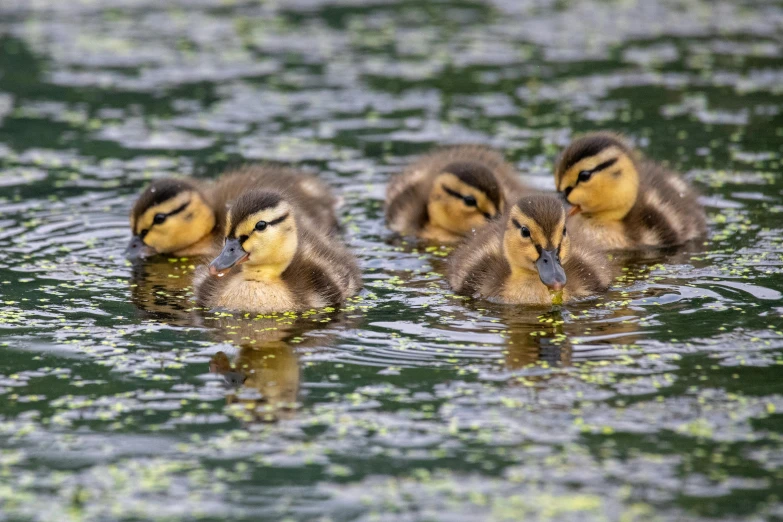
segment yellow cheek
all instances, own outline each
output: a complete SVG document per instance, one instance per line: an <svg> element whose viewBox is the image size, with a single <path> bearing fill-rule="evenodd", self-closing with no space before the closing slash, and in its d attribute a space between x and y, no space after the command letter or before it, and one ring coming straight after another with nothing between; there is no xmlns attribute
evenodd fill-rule
<svg viewBox="0 0 783 522"><path fill-rule="evenodd" d="M526 261L532 265L534 265L537 260L539 256L537 250L529 240L525 240L522 252Z"/></svg>
<svg viewBox="0 0 783 522"><path fill-rule="evenodd" d="M144 242L159 252L164 253L168 251L171 247L171 235L165 231L165 229L160 226L156 226L149 231L144 238Z"/></svg>
<svg viewBox="0 0 783 522"><path fill-rule="evenodd" d="M570 247L570 239L567 237L562 240L560 247L560 255L561 263L565 262L568 256Z"/></svg>
<svg viewBox="0 0 783 522"><path fill-rule="evenodd" d="M511 256L515 264L521 267L535 268L535 263L538 257L537 251L530 240L519 237L513 240L512 243Z"/></svg>
<svg viewBox="0 0 783 522"><path fill-rule="evenodd" d="M449 215L452 222L452 228L466 234L486 224L486 221L483 215L473 207L468 207L458 201L454 204L452 204L448 215Z"/></svg>
<svg viewBox="0 0 783 522"><path fill-rule="evenodd" d="M478 227L485 225L488 222L484 216L480 211L472 210L466 217L466 221L470 223L472 229Z"/></svg>
<svg viewBox="0 0 783 522"><path fill-rule="evenodd" d="M593 186L589 186L585 184L580 184L572 191L567 199L572 204L581 206L585 210L590 207L590 202L592 198Z"/></svg>
<svg viewBox="0 0 783 522"><path fill-rule="evenodd" d="M246 252L251 253L256 252L263 249L264 243L263 239L260 234L256 233L250 235L248 240L247 240L241 245ZM257 254L252 254L254 258L259 255Z"/></svg>

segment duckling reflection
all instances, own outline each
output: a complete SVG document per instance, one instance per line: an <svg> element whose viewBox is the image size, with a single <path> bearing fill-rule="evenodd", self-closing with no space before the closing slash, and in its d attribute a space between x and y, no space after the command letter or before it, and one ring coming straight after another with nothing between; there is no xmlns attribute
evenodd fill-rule
<svg viewBox="0 0 783 522"><path fill-rule="evenodd" d="M166 259L158 257L150 260L146 264L134 263L131 270L130 289L130 297L131 301L140 313L142 319L150 319L180 326L190 326L193 321L190 310L193 306L188 295L191 287L192 277L195 266L190 259Z"/></svg>
<svg viewBox="0 0 783 522"><path fill-rule="evenodd" d="M254 421L272 422L291 417L296 408L300 382L299 358L294 350L288 343L281 341L273 341L260 345L251 345L241 346L232 364L227 354L222 351L215 354L210 362L210 372L222 375L227 388L236 390L226 396L227 405L243 404Z"/></svg>
<svg viewBox="0 0 783 522"><path fill-rule="evenodd" d="M572 347L564 333L564 321L560 310L555 310L544 314L533 312L511 313L505 309L503 313L503 322L506 328L504 353L504 366L510 370L520 369L541 362L545 362L553 366L567 366L571 364Z"/></svg>
<svg viewBox="0 0 783 522"><path fill-rule="evenodd" d="M624 307L603 306L597 307L595 302L576 303L565 307L557 307L547 311L507 306L499 304L475 301L464 301L450 320L460 324L483 323L482 331L486 333L488 324L493 324L490 331L497 332L500 339L495 343L502 352L502 366L504 371L513 371L544 364L553 367L567 367L581 362L613 359L627 353L624 347L633 345L642 333L642 314L641 310ZM541 377L546 380L552 374L546 373Z"/></svg>
<svg viewBox="0 0 783 522"><path fill-rule="evenodd" d="M217 352L210 362L210 372L222 375L227 388L235 391L227 395L227 404L244 404L243 417L248 422L258 421L269 422L290 418L295 412L300 385L300 373L299 358L301 352L319 350L331 345L343 329L358 326L358 316L351 316L343 312L296 314L280 314L251 318L241 314L202 314L203 324L212 327L211 333L217 342L227 342L239 348L233 360L223 351Z"/></svg>
<svg viewBox="0 0 783 522"><path fill-rule="evenodd" d="M542 362L547 363L552 366L568 366L589 360L602 360L616 358L621 352L618 347L632 345L641 333L639 324L641 317L635 310L624 308L602 310L599 317L584 318L580 317L584 312L596 314L588 305L581 309L571 307L567 312L559 308L543 314L527 313L515 313L509 310L502 310L502 320L506 328L506 345L504 351L505 365L507 369L514 370Z"/></svg>

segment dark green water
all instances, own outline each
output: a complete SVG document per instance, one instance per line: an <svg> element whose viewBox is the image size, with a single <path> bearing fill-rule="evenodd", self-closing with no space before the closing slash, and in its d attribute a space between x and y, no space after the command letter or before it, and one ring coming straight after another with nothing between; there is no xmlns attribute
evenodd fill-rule
<svg viewBox="0 0 783 522"><path fill-rule="evenodd" d="M512 0L445 2L326 0L279 1L3 0L0 14L0 520L513 521L783 520L783 180L783 3L771 1L626 0L622 1ZM539 187L551 187L552 162L573 133L608 127L631 135L647 154L682 171L703 192L711 231L704 249L627 260L625 274L602 299L548 312L490 306L454 298L443 283L443 253L392 242L382 223L382 194L388 176L435 143L483 142L501 148ZM135 273L122 256L131 201L148 179L175 174L215 177L227 166L255 160L283 161L318 170L345 198L346 237L366 270L364 293L341 312L256 321L191 312L187 298L190 261L163 261Z"/></svg>

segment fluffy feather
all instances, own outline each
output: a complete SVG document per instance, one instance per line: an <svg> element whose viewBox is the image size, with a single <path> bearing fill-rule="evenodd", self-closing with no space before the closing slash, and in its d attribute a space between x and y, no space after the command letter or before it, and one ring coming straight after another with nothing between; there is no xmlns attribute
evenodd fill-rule
<svg viewBox="0 0 783 522"><path fill-rule="evenodd" d="M448 279L450 286L457 294L509 304L551 305L552 301L551 293L535 273L529 272L515 276L504 247L504 240L507 234L516 234L516 229L509 226L512 212L506 212L502 218L484 229L482 234L478 234L462 243L454 252L449 260ZM592 250L569 231L568 255L562 265L567 278L563 293L563 301L568 301L606 291L612 279L612 268L605 256ZM553 229L552 224L558 221L558 215L562 221L563 212L561 204L553 197L540 195L528 197L534 204L522 204L522 201L511 209L523 207L527 215L536 220L542 230ZM554 229L546 233L551 238L555 233Z"/></svg>
<svg viewBox="0 0 783 522"><path fill-rule="evenodd" d="M283 229L283 234L296 234L296 250L286 268L277 277L261 278L249 275L248 263L235 267L221 277L210 275L207 265L197 268L194 278L195 296L198 305L205 308L221 308L259 313L267 313L287 311L302 311L336 305L358 292L361 287L361 274L355 259L335 237L313 229L308 219L302 219L303 211L289 193L279 192L279 199L290 205L296 225ZM239 199L231 210L229 219L232 223L232 230L246 215L258 210L270 201L269 192L252 192Z"/></svg>
<svg viewBox="0 0 783 522"><path fill-rule="evenodd" d="M490 173L492 180L487 180L485 175L471 182L490 197L500 201L512 201L525 190L512 166L506 162L499 152L480 145L462 145L453 147L442 148L426 155L392 178L387 188L385 211L387 224L392 230L401 234L419 235L428 223L430 218L427 207L435 178L451 165L464 163L477 165ZM464 179L457 171L457 177Z"/></svg>
<svg viewBox="0 0 783 522"><path fill-rule="evenodd" d="M577 200L582 211L569 220L569 227L590 242L606 250L677 246L699 238L706 233L706 218L698 199L698 193L677 174L648 159L632 149L626 138L613 133L602 132L589 134L576 140L566 148L557 163L555 177L558 189L572 203ZM589 168L604 161L610 166L593 173L591 180L577 182L577 172L585 168Z"/></svg>

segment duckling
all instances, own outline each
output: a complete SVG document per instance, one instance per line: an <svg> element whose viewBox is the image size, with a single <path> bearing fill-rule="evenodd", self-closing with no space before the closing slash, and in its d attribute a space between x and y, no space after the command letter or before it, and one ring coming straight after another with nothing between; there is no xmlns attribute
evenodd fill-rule
<svg viewBox="0 0 783 522"><path fill-rule="evenodd" d="M403 172L392 179L387 189L385 208L386 220L390 229L403 235L415 235L422 239L443 243L454 243L496 218L504 211L506 204L525 191L513 167L507 163L499 152L479 145L464 145L437 150L425 156L411 165Z"/></svg>
<svg viewBox="0 0 783 522"><path fill-rule="evenodd" d="M137 199L131 213L131 227L133 235L126 251L127 256L132 259L143 258L156 254L170 254L174 256L214 256L219 252L223 242L226 204L252 188L263 188L285 190L300 203L303 212L302 219L308 219L313 227L325 233L330 233L338 228L338 221L335 213L338 203L328 186L310 174L284 167L251 165L227 173L213 183L186 179L164 179L153 181Z"/></svg>
<svg viewBox="0 0 783 522"><path fill-rule="evenodd" d="M605 250L636 249L651 247L677 246L703 236L706 230L705 214L697 199L699 195L680 176L635 153L624 136L606 132L598 132L589 134L571 143L562 154L556 166L555 175L557 189L573 207L570 213L569 226L592 244Z"/></svg>
<svg viewBox="0 0 783 522"><path fill-rule="evenodd" d="M550 305L592 295L606 290L611 282L611 267L606 259L582 246L566 229L566 213L560 200L556 196L540 194L522 197L499 220L488 227L480 234L465 242L455 250L450 261L448 280L452 289L459 294L483 298L507 304Z"/></svg>
<svg viewBox="0 0 783 522"><path fill-rule="evenodd" d="M289 194L281 191L253 190L239 197L229 209L225 244L222 251L208 266L198 267L194 279L195 297L198 305L205 308L221 308L262 314L287 311L301 311L339 304L357 292L361 286L361 275L354 258L336 239L310 226L305 212ZM237 270L229 270L238 265Z"/></svg>

